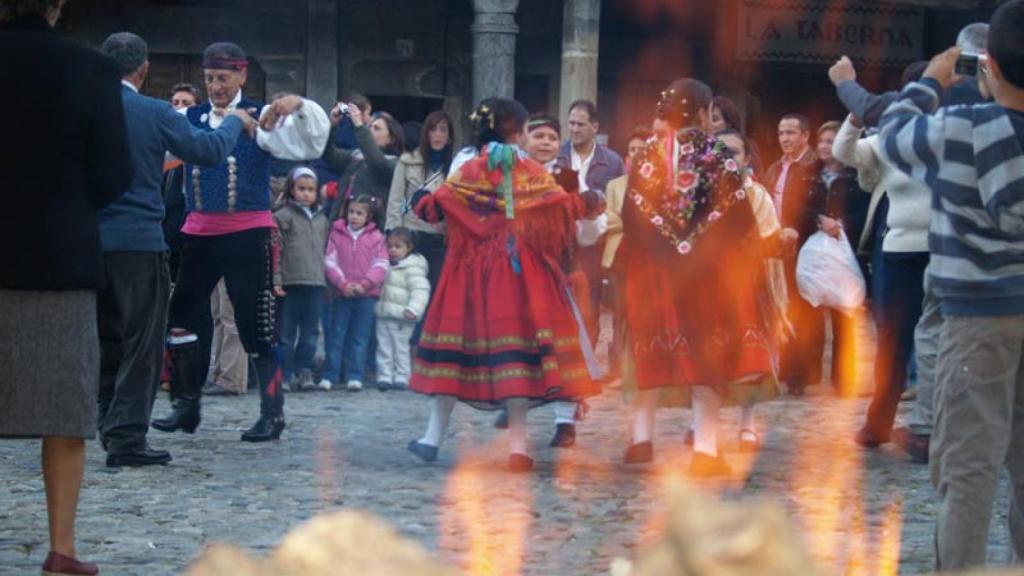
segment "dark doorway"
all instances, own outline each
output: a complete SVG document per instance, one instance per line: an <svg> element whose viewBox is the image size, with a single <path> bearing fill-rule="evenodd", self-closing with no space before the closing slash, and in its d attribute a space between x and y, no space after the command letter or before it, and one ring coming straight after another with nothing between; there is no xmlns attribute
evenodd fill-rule
<svg viewBox="0 0 1024 576"><path fill-rule="evenodd" d="M422 122L429 113L443 107L443 99L439 98L396 96L390 96L367 94L371 101L375 112L381 111L390 113L400 123L412 121Z"/></svg>

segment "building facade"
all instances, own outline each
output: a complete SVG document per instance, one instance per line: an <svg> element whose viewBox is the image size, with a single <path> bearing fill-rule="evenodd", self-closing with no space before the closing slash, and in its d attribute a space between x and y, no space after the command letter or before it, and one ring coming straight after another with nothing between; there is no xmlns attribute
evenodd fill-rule
<svg viewBox="0 0 1024 576"><path fill-rule="evenodd" d="M303 93L327 106L356 91L369 95L378 110L388 110L402 121L420 119L439 107L464 120L477 99L488 96L515 96L533 111L546 110L566 117L568 104L578 98L595 99L601 110L602 130L616 147L633 126L650 122L658 92L673 78L686 75L698 76L738 103L754 138L771 143L775 118L794 109L808 113L817 122L842 116L824 71L842 53L855 58L864 82L876 90L894 87L903 66L952 44L960 27L969 22L987 19L997 0L922 0L884 3L835 0L318 0L94 0L68 3L61 31L85 44L98 45L109 32L133 30L149 42L152 70L144 92L166 98L173 83L190 82L202 88L201 49L217 39L237 42L253 59L245 94L264 101L281 92Z"/></svg>

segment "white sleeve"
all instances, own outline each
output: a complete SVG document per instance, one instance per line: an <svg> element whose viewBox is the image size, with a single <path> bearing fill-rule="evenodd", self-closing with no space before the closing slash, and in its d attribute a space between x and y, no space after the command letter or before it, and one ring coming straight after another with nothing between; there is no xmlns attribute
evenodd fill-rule
<svg viewBox="0 0 1024 576"><path fill-rule="evenodd" d="M582 247L593 246L597 243L607 230L608 219L607 214L603 213L593 219L581 219L576 221L576 240L578 245Z"/></svg>
<svg viewBox="0 0 1024 576"><path fill-rule="evenodd" d="M278 123L274 130L268 132L260 128L257 133L257 142L260 148L278 159L296 161L312 160L321 156L325 147L330 130L330 122L324 110L315 102L304 98L302 107ZM266 106L260 113L261 119L267 111Z"/></svg>

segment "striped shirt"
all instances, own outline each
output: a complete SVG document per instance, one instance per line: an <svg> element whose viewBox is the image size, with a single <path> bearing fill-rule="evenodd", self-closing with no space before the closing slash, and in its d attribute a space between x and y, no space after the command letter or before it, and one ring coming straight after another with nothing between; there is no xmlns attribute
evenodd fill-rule
<svg viewBox="0 0 1024 576"><path fill-rule="evenodd" d="M888 162L915 179L926 183L932 192L932 214L929 234L930 264L930 281L941 301L944 313L953 316L993 316L1024 315L1024 119L1024 115L995 104L938 108L942 90L936 81L926 78L920 82L909 84L883 115L881 122L882 152Z"/></svg>

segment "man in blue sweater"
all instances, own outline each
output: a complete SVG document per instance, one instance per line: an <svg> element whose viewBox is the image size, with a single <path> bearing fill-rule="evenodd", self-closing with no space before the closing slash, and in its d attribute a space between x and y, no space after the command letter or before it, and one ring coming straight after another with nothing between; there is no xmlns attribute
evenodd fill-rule
<svg viewBox="0 0 1024 576"><path fill-rule="evenodd" d="M1005 466L1010 476L1009 528L1014 563L1024 562L1024 35L1024 0L1010 0L997 9L991 20L987 56L979 62L979 71L996 103L936 109L944 92L956 83L955 66L961 50L954 47L932 59L921 82L908 85L881 118L883 153L894 166L928 185L933 193L929 243L931 258L928 277L943 314L936 379L934 428L930 448L931 475L941 498L935 539L937 568L945 572L984 565L992 506L1001 468Z"/></svg>
<svg viewBox="0 0 1024 576"><path fill-rule="evenodd" d="M161 186L163 165L167 151L188 162L205 165L221 163L231 151L243 129L255 130L255 120L242 110L231 114L216 132L204 132L195 128L166 102L139 95L148 70L148 47L142 38L124 31L109 36L100 50L116 63L122 75L122 96L135 175L127 192L99 214L101 243L104 259L105 288L98 294L98 316L101 345L101 377L99 399L99 430L109 466L140 466L170 462L169 452L150 448L146 439L152 405L159 382L170 285L166 246L162 225L164 210Z"/></svg>

